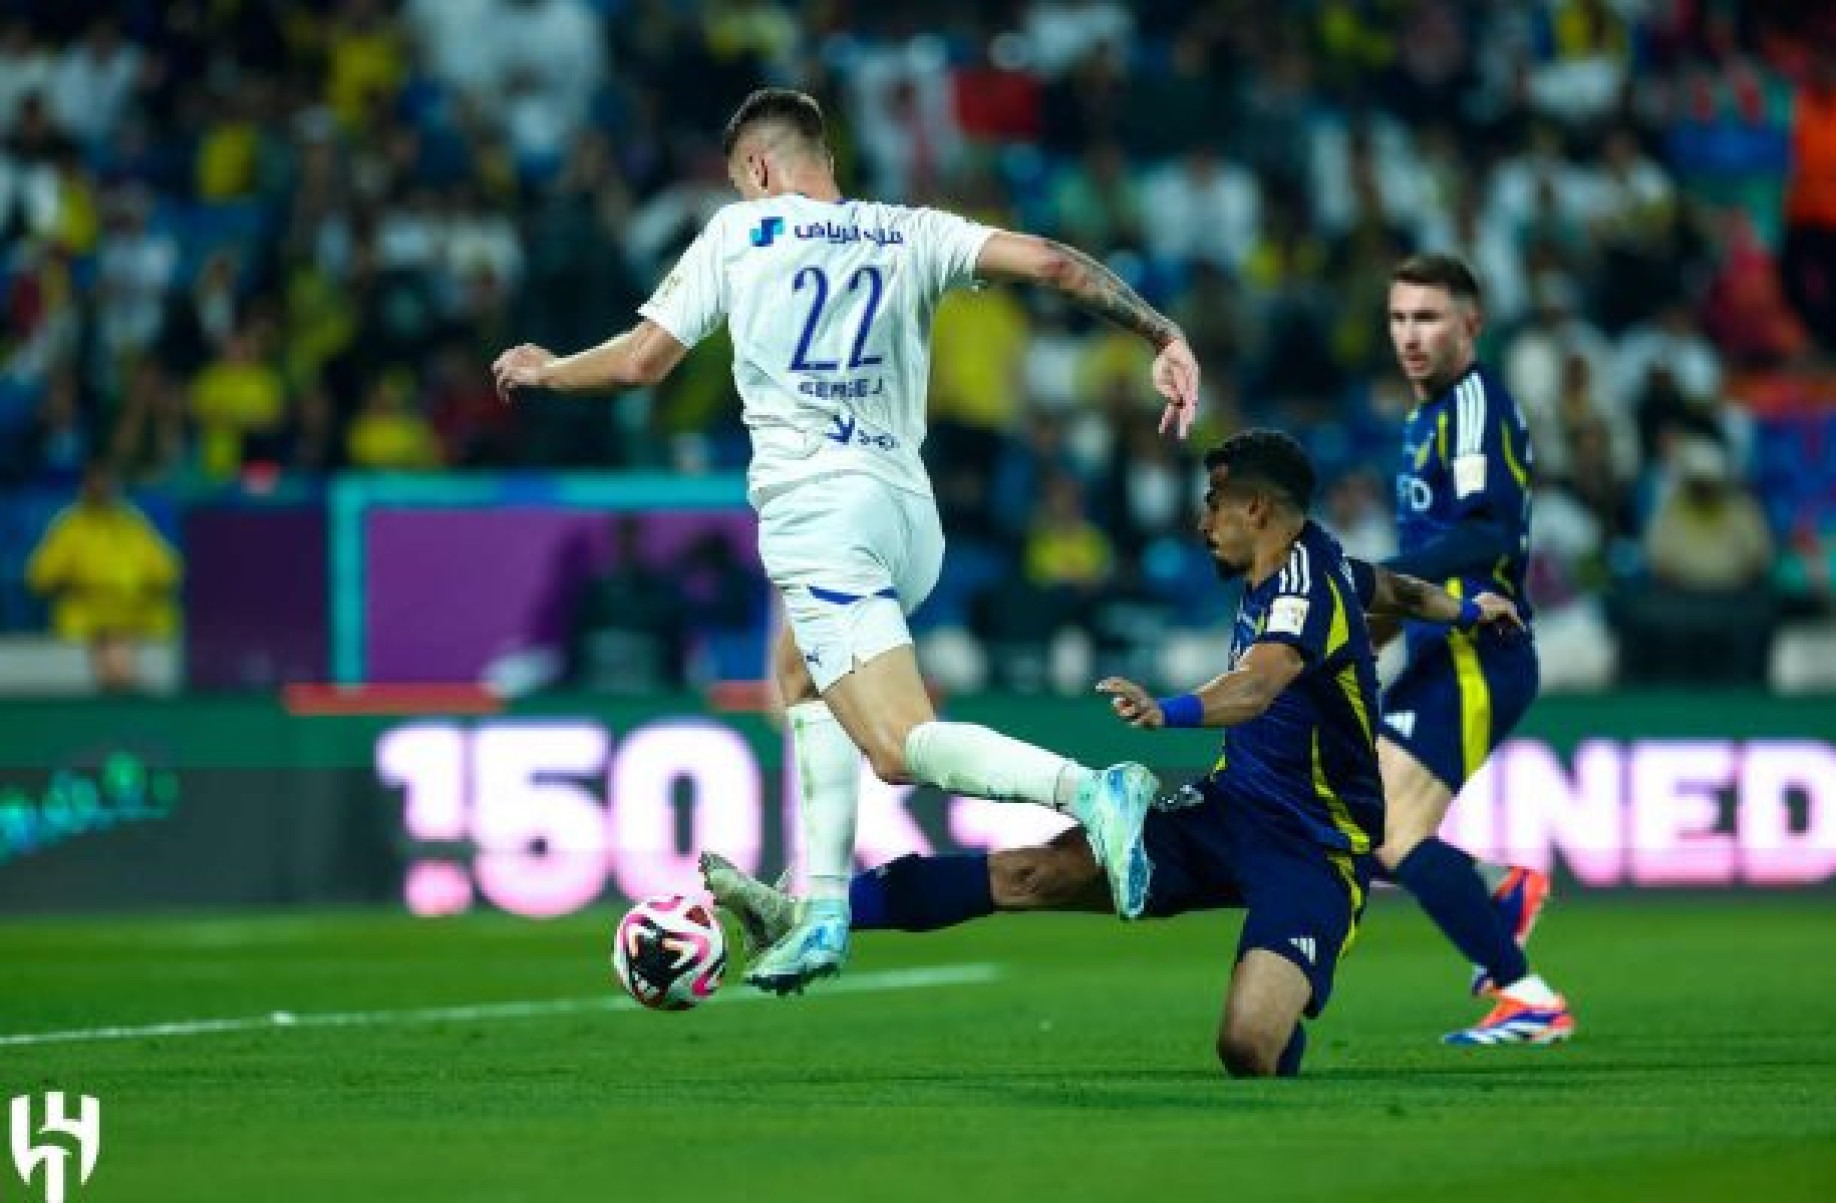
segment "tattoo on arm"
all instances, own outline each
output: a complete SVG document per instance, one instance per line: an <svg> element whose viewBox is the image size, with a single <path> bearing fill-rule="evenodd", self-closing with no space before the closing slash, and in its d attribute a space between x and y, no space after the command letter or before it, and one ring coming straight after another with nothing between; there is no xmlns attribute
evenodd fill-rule
<svg viewBox="0 0 1836 1203"><path fill-rule="evenodd" d="M1122 279L1095 258L1076 248L1055 241L1050 244L1063 258L1068 267L1054 278L1058 290L1090 311L1142 336L1159 348L1182 336L1179 327L1152 307Z"/></svg>
<svg viewBox="0 0 1836 1203"><path fill-rule="evenodd" d="M1396 614L1411 618L1433 621L1450 621L1458 615L1458 601L1444 591L1418 578L1380 568L1378 593L1374 601L1380 603L1373 607L1377 612Z"/></svg>

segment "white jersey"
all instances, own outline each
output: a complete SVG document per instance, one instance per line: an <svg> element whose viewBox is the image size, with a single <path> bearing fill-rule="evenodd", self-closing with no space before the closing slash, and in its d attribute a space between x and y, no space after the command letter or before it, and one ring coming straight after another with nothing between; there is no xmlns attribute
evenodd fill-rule
<svg viewBox="0 0 1836 1203"><path fill-rule="evenodd" d="M747 490L753 504L795 482L838 472L864 472L928 497L932 490L919 453L926 429L931 324L936 307L946 290L971 283L979 252L994 230L945 212L861 201L826 202L789 194L730 205L716 214L640 312L685 346L694 346L727 320L734 348L733 374L752 444Z"/></svg>

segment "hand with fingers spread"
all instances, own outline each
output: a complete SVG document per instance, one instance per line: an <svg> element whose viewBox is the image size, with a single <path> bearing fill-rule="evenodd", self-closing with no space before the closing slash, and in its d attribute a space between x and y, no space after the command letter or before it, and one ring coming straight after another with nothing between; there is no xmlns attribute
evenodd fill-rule
<svg viewBox="0 0 1836 1203"><path fill-rule="evenodd" d="M493 363L492 369L496 390L500 398L506 402L513 401L512 393L515 389L541 386L543 369L558 357L543 347L525 343L509 349L500 354Z"/></svg>
<svg viewBox="0 0 1836 1203"><path fill-rule="evenodd" d="M1164 726L1164 715L1156 699L1143 687L1125 678L1109 677L1097 682L1096 691L1110 697L1112 709L1117 717L1135 727L1145 729L1158 729Z"/></svg>
<svg viewBox="0 0 1836 1203"><path fill-rule="evenodd" d="M1152 376L1155 388L1167 401L1159 426L1160 434L1172 432L1181 440L1187 437L1196 416L1199 395L1200 367L1189 345L1184 338L1174 338L1161 349L1154 362Z"/></svg>

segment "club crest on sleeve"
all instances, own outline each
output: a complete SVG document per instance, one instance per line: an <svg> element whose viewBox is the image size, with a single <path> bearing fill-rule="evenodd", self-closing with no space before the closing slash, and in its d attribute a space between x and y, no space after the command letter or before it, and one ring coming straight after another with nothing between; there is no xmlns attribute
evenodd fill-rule
<svg viewBox="0 0 1836 1203"><path fill-rule="evenodd" d="M1300 597L1282 596L1274 599L1271 605L1265 630L1272 633L1277 632L1299 635L1304 628L1310 605L1307 599Z"/></svg>

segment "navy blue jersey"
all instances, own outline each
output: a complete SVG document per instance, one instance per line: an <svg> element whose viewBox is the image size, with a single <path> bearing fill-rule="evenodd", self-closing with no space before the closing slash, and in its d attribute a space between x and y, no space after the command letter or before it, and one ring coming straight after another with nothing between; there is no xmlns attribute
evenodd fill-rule
<svg viewBox="0 0 1836 1203"><path fill-rule="evenodd" d="M1399 553L1388 562L1392 568L1444 587L1462 598L1489 591L1510 597L1527 623L1533 615L1525 586L1531 518L1531 450L1528 429L1520 410L1497 376L1476 364L1441 393L1418 404L1405 423L1402 462L1396 480ZM1411 625L1411 644L1419 636L1442 638L1444 629Z"/></svg>
<svg viewBox="0 0 1836 1203"><path fill-rule="evenodd" d="M1297 649L1306 667L1258 718L1225 729L1221 754L1210 778L1216 793L1234 804L1261 809L1272 823L1323 846L1363 854L1382 840L1383 805L1372 729L1380 711L1375 665L1355 575L1336 540L1310 520L1292 547L1283 569L1241 595L1229 662L1233 669L1258 642L1284 643Z"/></svg>

